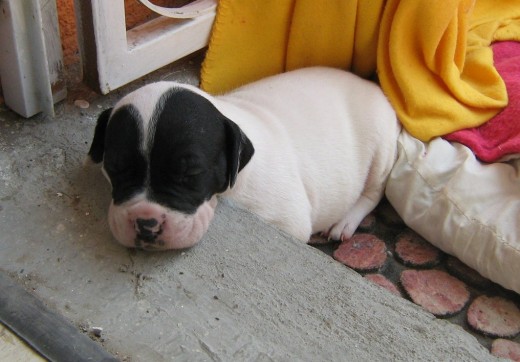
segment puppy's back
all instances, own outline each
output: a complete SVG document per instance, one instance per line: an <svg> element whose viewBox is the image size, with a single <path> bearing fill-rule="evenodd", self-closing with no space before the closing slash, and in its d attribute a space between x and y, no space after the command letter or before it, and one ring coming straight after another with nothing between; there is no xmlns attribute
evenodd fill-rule
<svg viewBox="0 0 520 362"><path fill-rule="evenodd" d="M243 87L217 98L248 115L243 117L230 111L229 117L235 121L251 139L257 151L252 161L256 164L253 172L268 170L277 178L270 187L279 187L279 191L265 190L269 194L295 195L298 188L303 188L305 201L293 203L299 205L310 203L312 230L321 231L330 226L354 204L364 190L367 178L375 159L384 170L380 173L386 177L395 159L395 149L399 128L395 113L379 87L375 84L342 70L318 67L298 70L267 78ZM250 187L260 190L265 182L265 175L256 174L248 180Z"/></svg>

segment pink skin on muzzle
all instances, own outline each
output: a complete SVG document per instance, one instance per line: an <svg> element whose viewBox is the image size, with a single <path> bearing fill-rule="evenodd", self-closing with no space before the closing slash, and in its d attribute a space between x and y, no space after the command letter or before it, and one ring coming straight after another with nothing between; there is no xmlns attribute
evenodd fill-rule
<svg viewBox="0 0 520 362"><path fill-rule="evenodd" d="M182 249L193 246L201 239L206 232L213 217L217 201L216 196L203 203L194 214L186 214L168 209L156 203L147 200L143 197L134 199L120 205L110 204L108 219L110 228L116 240L124 246L152 250Z"/></svg>

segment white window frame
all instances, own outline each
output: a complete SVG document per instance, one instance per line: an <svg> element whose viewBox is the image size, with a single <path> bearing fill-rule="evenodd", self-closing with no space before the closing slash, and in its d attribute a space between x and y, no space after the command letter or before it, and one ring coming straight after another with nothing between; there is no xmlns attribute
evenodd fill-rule
<svg viewBox="0 0 520 362"><path fill-rule="evenodd" d="M104 95L154 70L158 69L206 46L208 42L215 15L215 7L192 19L174 19L161 16L127 31L125 21L124 0L75 0L81 59L83 64L84 81Z"/></svg>
<svg viewBox="0 0 520 362"><path fill-rule="evenodd" d="M0 73L3 95L6 105L15 112L27 118L41 112L54 116L54 103L66 98L65 78L56 4L56 0L0 0Z"/></svg>

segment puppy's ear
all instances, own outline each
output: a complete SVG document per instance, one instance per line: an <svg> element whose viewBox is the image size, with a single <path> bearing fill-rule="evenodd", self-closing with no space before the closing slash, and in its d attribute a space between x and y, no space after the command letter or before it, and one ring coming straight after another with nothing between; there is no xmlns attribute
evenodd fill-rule
<svg viewBox="0 0 520 362"><path fill-rule="evenodd" d="M255 151L253 145L249 139L235 123L224 117L224 122L226 130L226 135L228 151L227 153L228 161L228 179L230 188L234 186L238 173L249 162Z"/></svg>
<svg viewBox="0 0 520 362"><path fill-rule="evenodd" d="M104 111L99 115L95 129L94 134L92 142L88 155L94 163L100 163L103 159L104 150L105 142L105 134L106 128L113 108L109 108Z"/></svg>

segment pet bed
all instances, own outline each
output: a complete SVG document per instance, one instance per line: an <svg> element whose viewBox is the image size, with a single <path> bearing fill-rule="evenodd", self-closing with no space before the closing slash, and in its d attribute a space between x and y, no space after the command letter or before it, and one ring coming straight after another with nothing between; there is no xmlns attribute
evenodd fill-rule
<svg viewBox="0 0 520 362"><path fill-rule="evenodd" d="M518 82L520 78L513 59L520 40L520 6L517 0L450 0L439 2L427 0L333 0L325 2L309 0L266 0L260 5L254 1L220 0L208 50L201 74L201 87L212 93L219 93L266 76L305 66L322 65L343 68L367 78L377 75L382 88L392 104L404 128L398 140L399 155L387 186L387 197L407 224L433 244L462 260L485 276L507 288L520 293L520 202L519 119ZM501 71L492 58L498 54L504 66Z"/></svg>
<svg viewBox="0 0 520 362"><path fill-rule="evenodd" d="M508 105L497 115L479 127L464 129L426 143L414 138L404 129L398 140L398 158L387 185L386 196L409 226L435 245L458 258L485 276L507 288L520 292L520 229L520 42L500 42L492 46L496 68L505 82L509 98Z"/></svg>
<svg viewBox="0 0 520 362"><path fill-rule="evenodd" d="M398 141L399 157L387 184L386 195L388 199L409 227L413 229L433 244L449 254L454 255L481 274L509 289L520 293L520 203L520 159L504 163L485 164L479 161L468 147L457 143L451 143L441 138L436 138L428 143L422 142L403 130Z"/></svg>

